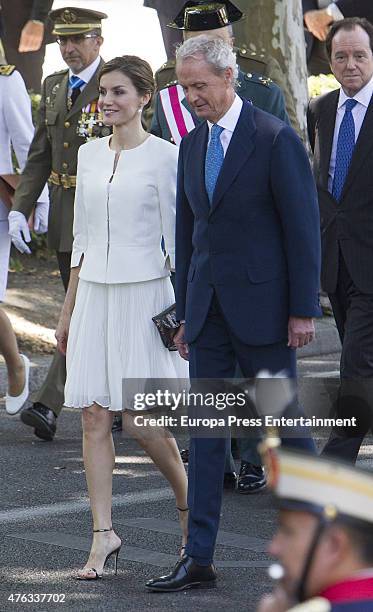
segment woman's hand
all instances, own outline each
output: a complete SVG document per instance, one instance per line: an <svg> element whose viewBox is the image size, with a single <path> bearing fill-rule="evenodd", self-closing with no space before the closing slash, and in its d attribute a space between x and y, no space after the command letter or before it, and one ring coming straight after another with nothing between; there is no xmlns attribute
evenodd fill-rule
<svg viewBox="0 0 373 612"><path fill-rule="evenodd" d="M64 313L61 314L57 327L55 334L55 337L57 341L57 348L61 354L66 355L68 337L71 318L71 316Z"/></svg>

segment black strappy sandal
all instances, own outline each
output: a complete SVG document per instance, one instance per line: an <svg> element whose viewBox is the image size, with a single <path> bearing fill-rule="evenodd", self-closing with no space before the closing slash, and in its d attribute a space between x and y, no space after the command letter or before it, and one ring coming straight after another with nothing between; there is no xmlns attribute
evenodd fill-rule
<svg viewBox="0 0 373 612"><path fill-rule="evenodd" d="M114 569L114 574L117 575L118 563L118 558L119 554L122 544L120 544L117 548L110 552L106 557L104 562L103 569L105 568L106 564L111 557L115 554L114 561L115 564ZM76 580L97 580L103 578L103 573L99 574L95 568L87 568L87 572L93 572L95 575L87 576L76 576ZM105 529L99 529L93 530L93 534L94 533L108 532L113 530L113 527Z"/></svg>

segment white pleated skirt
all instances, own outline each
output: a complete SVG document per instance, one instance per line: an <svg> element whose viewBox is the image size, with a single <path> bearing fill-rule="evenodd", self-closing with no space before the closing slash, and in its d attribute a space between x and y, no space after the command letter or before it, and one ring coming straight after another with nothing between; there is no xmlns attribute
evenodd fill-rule
<svg viewBox="0 0 373 612"><path fill-rule="evenodd" d="M127 379L130 385L134 378L143 381L150 379L175 379L175 387L185 388L185 383L188 378L188 363L180 357L177 352L171 352L164 347L152 318L174 302L174 291L169 277L142 282L121 284L105 284L89 282L79 279L75 305L70 325L66 358L67 376L65 388L65 405L69 407L82 408L90 406L94 403L113 411L134 408L123 400L123 392Z"/></svg>

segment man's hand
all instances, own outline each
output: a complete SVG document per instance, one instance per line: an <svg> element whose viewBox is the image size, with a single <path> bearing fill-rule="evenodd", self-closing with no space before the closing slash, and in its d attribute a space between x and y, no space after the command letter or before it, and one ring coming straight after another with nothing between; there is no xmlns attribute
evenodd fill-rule
<svg viewBox="0 0 373 612"><path fill-rule="evenodd" d="M31 254L31 250L29 248L26 243L31 241L30 233L27 221L25 217L21 212L17 211L11 211L8 216L9 230L9 234L11 238L12 242L19 252L24 253Z"/></svg>
<svg viewBox="0 0 373 612"><path fill-rule="evenodd" d="M38 202L35 209L34 216L34 221L33 228L36 234L41 234L48 232L48 222L49 206L49 202Z"/></svg>
<svg viewBox="0 0 373 612"><path fill-rule="evenodd" d="M23 52L37 51L41 47L44 35L44 24L40 23L36 23L31 20L29 20L22 29L18 51Z"/></svg>
<svg viewBox="0 0 373 612"><path fill-rule="evenodd" d="M185 342L184 333L185 328L185 324L181 324L180 327L176 333L174 337L174 343L177 347L179 354L183 359L188 360L189 360L189 353L188 346Z"/></svg>
<svg viewBox="0 0 373 612"><path fill-rule="evenodd" d="M304 21L307 28L315 37L321 41L325 41L328 33L329 27L333 22L333 18L323 9L319 10L315 10L309 11L304 14Z"/></svg>
<svg viewBox="0 0 373 612"><path fill-rule="evenodd" d="M290 316L288 324L288 346L295 349L300 348L310 343L314 339L315 335L315 330L314 323L312 318L304 318L294 317Z"/></svg>

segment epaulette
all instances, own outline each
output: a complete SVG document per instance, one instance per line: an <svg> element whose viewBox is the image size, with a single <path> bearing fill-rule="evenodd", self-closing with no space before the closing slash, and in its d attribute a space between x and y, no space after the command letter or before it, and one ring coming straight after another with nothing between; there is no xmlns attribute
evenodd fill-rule
<svg viewBox="0 0 373 612"><path fill-rule="evenodd" d="M156 71L155 76L156 89L159 90L163 89L174 83L172 82L175 80L176 74L175 68L176 64L175 60L170 60L166 62Z"/></svg>
<svg viewBox="0 0 373 612"><path fill-rule="evenodd" d="M15 71L16 67L15 65L1 65L0 68L0 75L3 76L10 76Z"/></svg>
<svg viewBox="0 0 373 612"><path fill-rule="evenodd" d="M317 597L297 605L289 609L288 612L330 612L332 608L330 602L326 599L322 597Z"/></svg>
<svg viewBox="0 0 373 612"><path fill-rule="evenodd" d="M266 55L263 53L259 53L251 50L244 46L240 46L242 47L236 47L235 50L236 53L239 57L246 58L253 60L260 63L267 64Z"/></svg>
<svg viewBox="0 0 373 612"><path fill-rule="evenodd" d="M57 76L64 75L68 72L68 69L63 69L59 71L57 71L55 72L46 76L45 79L46 80Z"/></svg>
<svg viewBox="0 0 373 612"><path fill-rule="evenodd" d="M174 69L176 64L175 60L169 60L163 64L156 72L155 74L157 75L161 71L173 68Z"/></svg>
<svg viewBox="0 0 373 612"><path fill-rule="evenodd" d="M265 76L255 73L247 72L249 73L245 73L245 79L251 82L264 86L270 89L274 82L273 81L270 77Z"/></svg>
<svg viewBox="0 0 373 612"><path fill-rule="evenodd" d="M165 89L174 85L177 85L178 84L178 80L176 79L174 80L173 80L164 85L165 86L161 89Z"/></svg>

